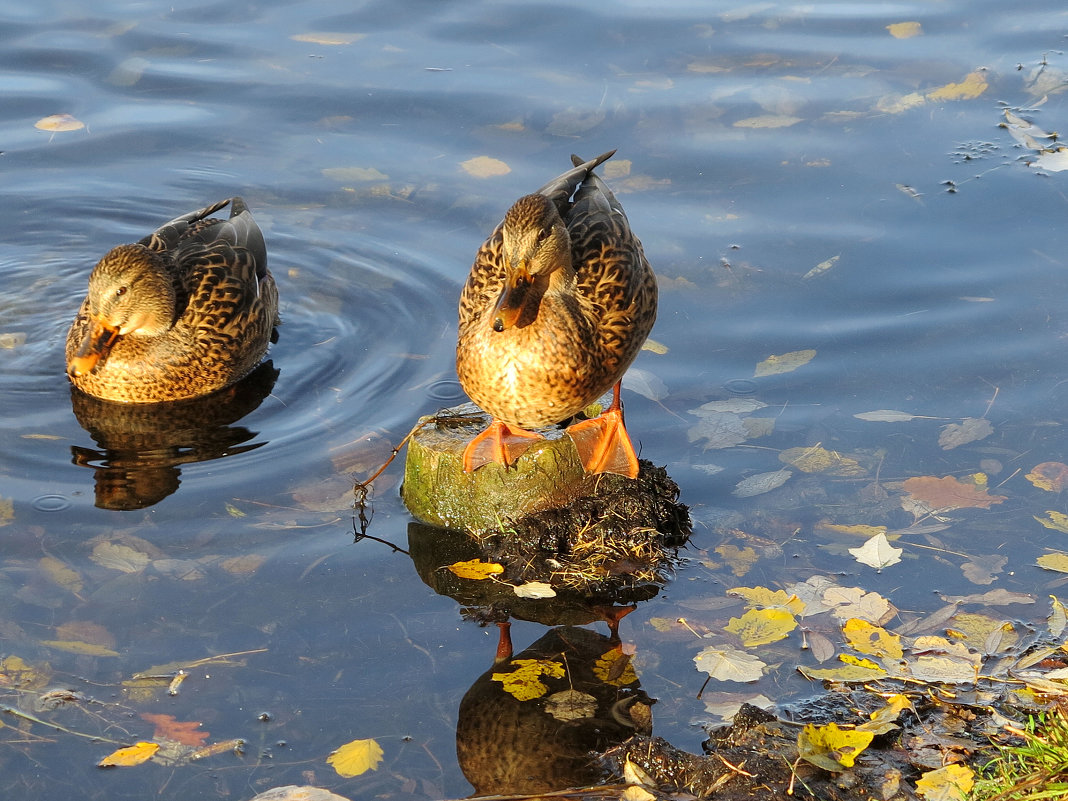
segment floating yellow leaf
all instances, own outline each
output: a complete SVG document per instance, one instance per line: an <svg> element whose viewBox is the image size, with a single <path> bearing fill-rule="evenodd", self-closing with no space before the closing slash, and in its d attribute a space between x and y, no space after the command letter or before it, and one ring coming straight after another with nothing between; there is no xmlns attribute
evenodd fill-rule
<svg viewBox="0 0 1068 801"><path fill-rule="evenodd" d="M358 739L347 743L334 751L328 756L327 761L335 770L338 774L344 777L353 777L361 775L370 770L375 770L383 758L383 750L374 739Z"/></svg>
<svg viewBox="0 0 1068 801"><path fill-rule="evenodd" d="M745 599L749 608L782 608L794 615L799 615L804 613L806 605L796 594L792 594L782 590L774 590L761 586L751 588L738 587L727 590L727 595L736 595Z"/></svg>
<svg viewBox="0 0 1068 801"><path fill-rule="evenodd" d="M462 578L482 580L480 579L486 579L494 575L504 573L504 568L501 564L483 562L478 559L473 559L446 566L449 571Z"/></svg>
<svg viewBox="0 0 1068 801"><path fill-rule="evenodd" d="M660 355L665 354L669 352L669 347L657 341L648 338L642 346L642 350L650 351Z"/></svg>
<svg viewBox="0 0 1068 801"><path fill-rule="evenodd" d="M958 83L951 83L927 93L926 98L930 100L951 100L972 99L982 94L989 87L982 72L974 71L967 75L963 81Z"/></svg>
<svg viewBox="0 0 1068 801"><path fill-rule="evenodd" d="M867 621L856 618L850 618L843 626L843 632L849 644L857 651L864 654L880 657L900 658L903 654L899 636L891 633L880 627L874 625Z"/></svg>
<svg viewBox="0 0 1068 801"><path fill-rule="evenodd" d="M148 760L158 751L160 746L152 742L142 741L132 746L118 749L96 764L100 767L122 767L138 765Z"/></svg>
<svg viewBox="0 0 1068 801"><path fill-rule="evenodd" d="M58 114L48 116L41 119L36 122L35 127L41 130L53 132L58 132L78 130L84 127L84 124L69 114Z"/></svg>
<svg viewBox="0 0 1068 801"><path fill-rule="evenodd" d="M770 129L789 127L801 122L802 118L786 115L761 115L739 120L734 122L732 126L741 128Z"/></svg>
<svg viewBox="0 0 1068 801"><path fill-rule="evenodd" d="M779 455L779 460L808 473L826 473L837 476L849 477L864 476L867 472L857 460L843 455L835 451L831 451L818 446L805 447L801 446L784 450Z"/></svg>
<svg viewBox="0 0 1068 801"><path fill-rule="evenodd" d="M493 177L507 174L511 172L511 168L503 161L487 156L478 156L463 162L460 165L468 174L474 177L481 178Z"/></svg>
<svg viewBox="0 0 1068 801"><path fill-rule="evenodd" d="M857 730L869 731L876 735L884 734L898 727L896 722L904 709L911 709L915 713L915 708L910 700L906 695L898 693L887 699L886 705L872 712L869 720L857 726Z"/></svg>
<svg viewBox="0 0 1068 801"><path fill-rule="evenodd" d="M759 377L790 372L808 363L818 354L814 348L786 353L781 355L773 355L758 363L754 373L754 377Z"/></svg>
<svg viewBox="0 0 1068 801"><path fill-rule="evenodd" d="M955 763L924 773L916 782L916 792L929 801L957 801L968 796L974 785L974 771L965 764Z"/></svg>
<svg viewBox="0 0 1068 801"><path fill-rule="evenodd" d="M1057 552L1048 554L1040 556L1036 561L1037 565L1045 569L1051 570L1064 573L1068 573L1068 553Z"/></svg>
<svg viewBox="0 0 1068 801"><path fill-rule="evenodd" d="M1054 596L1051 595L1051 612L1047 620L1050 633L1054 638L1059 638L1068 625L1068 612L1062 602Z"/></svg>
<svg viewBox="0 0 1068 801"><path fill-rule="evenodd" d="M1025 477L1029 481L1037 488L1053 492L1061 492L1068 484L1068 465L1060 462L1044 462L1034 467Z"/></svg>
<svg viewBox="0 0 1068 801"><path fill-rule="evenodd" d="M909 22L904 22L887 25L886 28L894 38L902 39L911 38L923 34L921 23L913 21Z"/></svg>
<svg viewBox="0 0 1068 801"><path fill-rule="evenodd" d="M509 663L517 668L510 673L495 673L491 675L492 680L502 682L503 689L518 700L523 701L541 697L547 693L549 688L539 680L542 675L561 679L565 674L565 670L562 664L551 660L527 659L517 659Z"/></svg>
<svg viewBox="0 0 1068 801"><path fill-rule="evenodd" d="M807 761L826 770L838 772L853 766L855 758L867 748L875 737L874 733L869 731L847 730L840 729L832 722L824 726L806 725L798 736L799 755Z"/></svg>
<svg viewBox="0 0 1068 801"><path fill-rule="evenodd" d="M980 613L958 612L951 618L949 632L953 638L966 644L969 648L981 653L998 653L1014 647L1020 636L1011 622Z"/></svg>
<svg viewBox="0 0 1068 801"><path fill-rule="evenodd" d="M1065 533L1068 533L1068 514L1054 510L1047 510L1045 518L1037 516L1033 516L1035 520L1042 524L1044 527Z"/></svg>
<svg viewBox="0 0 1068 801"><path fill-rule="evenodd" d="M798 625L792 614L784 609L772 608L770 609L750 609L739 618L731 618L725 630L738 636L744 646L751 647L771 643L785 638Z"/></svg>
<svg viewBox="0 0 1068 801"><path fill-rule="evenodd" d="M295 41L330 46L346 45L351 44L365 38L366 34L360 33L340 33L308 32L308 33L292 35L290 38Z"/></svg>
<svg viewBox="0 0 1068 801"><path fill-rule="evenodd" d="M871 681L885 678L888 674L886 670L877 664L869 660L861 660L843 654L838 657L844 663L841 667L813 669L802 666L798 669L803 675L812 680L843 682L846 683Z"/></svg>
<svg viewBox="0 0 1068 801"><path fill-rule="evenodd" d="M605 683L617 686L624 686L638 682L638 677L634 669L630 655L625 653L618 647L603 654L595 663L593 667L593 672L595 676Z"/></svg>

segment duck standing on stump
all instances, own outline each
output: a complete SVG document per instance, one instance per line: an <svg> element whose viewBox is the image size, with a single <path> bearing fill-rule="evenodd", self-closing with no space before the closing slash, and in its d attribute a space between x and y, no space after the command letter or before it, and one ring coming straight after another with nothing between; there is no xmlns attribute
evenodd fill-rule
<svg viewBox="0 0 1068 801"><path fill-rule="evenodd" d="M72 383L86 393L107 400L132 403L171 401L205 395L234 383L251 371L263 359L278 321L278 292L267 266L265 241L244 200L236 196L174 219L135 244L117 246L102 258L90 274L88 291L66 340L67 373ZM225 221L208 216L229 205L231 214Z"/></svg>
<svg viewBox="0 0 1068 801"><path fill-rule="evenodd" d="M541 436L528 430L567 421L613 388L613 402L599 417L574 423L567 429L588 473L613 472L633 478L638 474L637 457L624 426L619 381L640 350L655 321L658 295L655 276L617 198L593 170L613 155L614 150L587 162L572 155L573 168L515 203L478 252L460 299L457 368L459 379L468 395L493 418L492 424L469 444L464 453L464 470L469 472L493 460L508 466Z"/></svg>

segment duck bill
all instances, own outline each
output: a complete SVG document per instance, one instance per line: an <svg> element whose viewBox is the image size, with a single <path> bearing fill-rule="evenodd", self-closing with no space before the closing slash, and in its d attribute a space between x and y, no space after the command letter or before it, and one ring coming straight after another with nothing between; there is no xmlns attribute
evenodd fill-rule
<svg viewBox="0 0 1068 801"><path fill-rule="evenodd" d="M99 362L106 357L120 335L118 329L101 323L95 320L91 320L89 330L82 342L77 352L68 362L67 370L68 376L75 377L84 375L92 371Z"/></svg>
<svg viewBox="0 0 1068 801"><path fill-rule="evenodd" d="M509 274L493 312L493 331L500 332L516 326L527 306L533 301L532 280L528 272L524 268Z"/></svg>

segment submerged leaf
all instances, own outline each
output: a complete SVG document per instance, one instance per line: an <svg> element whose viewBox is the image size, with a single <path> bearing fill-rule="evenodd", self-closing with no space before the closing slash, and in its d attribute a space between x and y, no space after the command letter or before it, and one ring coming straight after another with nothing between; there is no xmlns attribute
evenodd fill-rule
<svg viewBox="0 0 1068 801"><path fill-rule="evenodd" d="M857 418L868 421L889 422L907 422L922 416L894 410L876 410L870 412L858 413L853 416Z"/></svg>
<svg viewBox="0 0 1068 801"><path fill-rule="evenodd" d="M984 93L989 86L982 72L974 71L966 76L963 81L956 83L950 83L937 89L927 93L926 98L930 100L952 100L973 99Z"/></svg>
<svg viewBox="0 0 1068 801"><path fill-rule="evenodd" d="M790 470L783 469L761 473L746 478L738 482L732 492L734 496L741 498L751 497L769 492L783 485L793 474Z"/></svg>
<svg viewBox="0 0 1068 801"><path fill-rule="evenodd" d="M593 718L597 710L597 699L590 694L572 689L568 689L554 693L545 699L545 712L558 720L567 722L575 720Z"/></svg>
<svg viewBox="0 0 1068 801"><path fill-rule="evenodd" d="M779 460L808 473L827 473L835 476L854 477L868 474L856 459L841 454L836 451L827 450L817 445L808 447L803 446L786 449L779 454Z"/></svg>
<svg viewBox="0 0 1068 801"><path fill-rule="evenodd" d="M980 483L974 481L962 481L952 476L937 478L932 475L908 478L903 485L911 500L922 503L931 510L942 510L946 511L963 508L989 508L992 504L1002 503L1008 496L990 495L984 481Z"/></svg>
<svg viewBox="0 0 1068 801"><path fill-rule="evenodd" d="M982 440L994 432L992 424L984 418L966 418L959 424L954 423L944 426L938 441L939 445L946 451L974 441Z"/></svg>
<svg viewBox="0 0 1068 801"><path fill-rule="evenodd" d="M754 373L754 377L759 377L790 372L808 363L818 354L814 348L786 353L781 355L773 355L758 363Z"/></svg>
<svg viewBox="0 0 1068 801"><path fill-rule="evenodd" d="M885 27L894 38L905 39L921 35L923 33L921 23L913 21L890 24Z"/></svg>
<svg viewBox="0 0 1068 801"><path fill-rule="evenodd" d="M1035 466L1025 477L1029 481L1037 488L1052 492L1061 492L1068 484L1068 465L1060 462L1044 462Z"/></svg>

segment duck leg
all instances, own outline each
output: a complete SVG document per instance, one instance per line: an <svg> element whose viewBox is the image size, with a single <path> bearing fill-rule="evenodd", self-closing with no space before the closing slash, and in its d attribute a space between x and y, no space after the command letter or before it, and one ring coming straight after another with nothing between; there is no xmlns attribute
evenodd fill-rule
<svg viewBox="0 0 1068 801"><path fill-rule="evenodd" d="M463 462L464 473L469 473L490 462L498 462L506 467L513 463L533 444L533 440L543 439L542 435L520 428L511 426L499 420L494 420L487 429L473 438L464 451Z"/></svg>
<svg viewBox="0 0 1068 801"><path fill-rule="evenodd" d="M639 468L637 457L625 428L620 397L620 381L613 387L613 400L609 407L598 417L573 424L566 431L574 442L587 474L610 472L637 479Z"/></svg>

